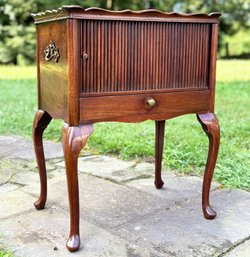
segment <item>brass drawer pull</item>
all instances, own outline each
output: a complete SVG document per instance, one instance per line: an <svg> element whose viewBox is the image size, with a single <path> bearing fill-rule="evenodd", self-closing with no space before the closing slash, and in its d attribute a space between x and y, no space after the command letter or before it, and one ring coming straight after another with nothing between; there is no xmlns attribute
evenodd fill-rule
<svg viewBox="0 0 250 257"><path fill-rule="evenodd" d="M151 108L155 106L156 102L153 98L148 98L146 99L146 103L150 108L151 106Z"/></svg>

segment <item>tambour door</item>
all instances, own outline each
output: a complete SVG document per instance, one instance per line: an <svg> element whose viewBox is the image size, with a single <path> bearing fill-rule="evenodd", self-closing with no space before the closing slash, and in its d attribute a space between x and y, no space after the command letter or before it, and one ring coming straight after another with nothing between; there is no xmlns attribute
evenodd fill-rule
<svg viewBox="0 0 250 257"><path fill-rule="evenodd" d="M209 84L209 63L211 24L205 23L167 22L118 21L106 20L83 20L80 22L81 38L81 52L83 57L81 63L81 71L82 69L80 93L85 94L118 94L127 92L131 93L153 91L207 89Z"/></svg>
<svg viewBox="0 0 250 257"><path fill-rule="evenodd" d="M206 112L209 107L209 81L211 32L212 24L206 23L184 22L131 21L99 20L87 20L80 20L81 57L80 94L80 122L85 123L99 121L139 121L149 119L164 119L188 113Z"/></svg>

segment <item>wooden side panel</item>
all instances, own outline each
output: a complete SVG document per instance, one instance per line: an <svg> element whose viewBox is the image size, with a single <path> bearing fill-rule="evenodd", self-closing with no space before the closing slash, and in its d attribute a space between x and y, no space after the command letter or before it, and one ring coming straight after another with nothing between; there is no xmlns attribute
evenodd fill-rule
<svg viewBox="0 0 250 257"><path fill-rule="evenodd" d="M40 64L39 47L39 36L38 29L36 29L36 55L37 71L37 94L38 106L38 110L41 109L40 96L40 67L39 62Z"/></svg>
<svg viewBox="0 0 250 257"><path fill-rule="evenodd" d="M67 22L68 34L67 32L68 44L68 84L69 82L68 89L68 101L69 119L68 124L71 126L78 126L79 124L79 86L80 88L79 82L80 78L79 73L80 61L81 57L80 52L80 36L79 31L78 20L74 19L68 19Z"/></svg>
<svg viewBox="0 0 250 257"><path fill-rule="evenodd" d="M210 56L210 61L209 80L210 98L210 106L209 110L212 114L214 111L215 95L215 91L216 73L216 66L217 54L218 36L218 24L213 24L212 27L211 49Z"/></svg>
<svg viewBox="0 0 250 257"><path fill-rule="evenodd" d="M178 92L162 94L141 94L125 96L112 96L80 98L80 120L81 124L103 121L114 121L133 122L137 122L149 119L154 120L163 120L189 113L203 113L208 111L209 107L209 90L202 90L204 91L186 92ZM151 108L147 107L146 100L152 97L155 101L155 106Z"/></svg>
<svg viewBox="0 0 250 257"><path fill-rule="evenodd" d="M208 89L210 41L211 29L212 24L165 22L167 23L156 22L114 21L107 21L81 20L82 64L82 77L81 94L119 94L124 92L147 91L159 91L173 89Z"/></svg>
<svg viewBox="0 0 250 257"><path fill-rule="evenodd" d="M39 98L40 108L44 111L48 112L52 118L58 118L62 119L67 122L68 120L68 55L67 48L68 50L67 41L67 30L66 21L59 21L55 22L40 24L37 27L37 33L39 40L37 43L40 75L39 82L40 87ZM57 63L54 58L49 61L45 61L45 55L44 51L49 44L52 40L59 50L60 56Z"/></svg>

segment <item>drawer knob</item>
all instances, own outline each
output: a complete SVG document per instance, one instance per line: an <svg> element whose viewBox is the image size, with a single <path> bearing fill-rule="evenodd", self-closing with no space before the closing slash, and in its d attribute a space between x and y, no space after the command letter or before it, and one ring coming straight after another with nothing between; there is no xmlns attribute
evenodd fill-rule
<svg viewBox="0 0 250 257"><path fill-rule="evenodd" d="M146 99L146 102L149 107L154 107L156 103L156 102L153 98L150 98Z"/></svg>
<svg viewBox="0 0 250 257"><path fill-rule="evenodd" d="M86 60L88 60L88 54L86 53L83 54L83 59Z"/></svg>

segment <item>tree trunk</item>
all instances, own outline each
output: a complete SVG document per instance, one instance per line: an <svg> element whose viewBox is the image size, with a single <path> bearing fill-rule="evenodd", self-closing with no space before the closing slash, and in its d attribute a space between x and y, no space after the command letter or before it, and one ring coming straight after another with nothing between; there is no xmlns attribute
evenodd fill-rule
<svg viewBox="0 0 250 257"><path fill-rule="evenodd" d="M154 4L153 1L148 0L144 0L145 4L145 9L150 9L154 8Z"/></svg>
<svg viewBox="0 0 250 257"><path fill-rule="evenodd" d="M229 47L229 45L228 41L225 45L226 55L227 59L228 58L230 57Z"/></svg>
<svg viewBox="0 0 250 257"><path fill-rule="evenodd" d="M17 65L17 56L16 54L13 60L13 64L16 65Z"/></svg>

